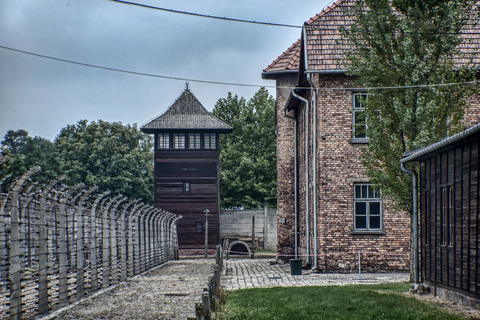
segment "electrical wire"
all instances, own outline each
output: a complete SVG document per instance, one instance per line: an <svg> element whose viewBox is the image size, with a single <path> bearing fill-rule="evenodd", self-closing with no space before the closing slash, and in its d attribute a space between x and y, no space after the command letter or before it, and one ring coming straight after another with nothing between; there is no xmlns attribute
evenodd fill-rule
<svg viewBox="0 0 480 320"><path fill-rule="evenodd" d="M311 30L334 31L339 31L339 28L326 28L313 24L305 24L304 26L279 23L264 22L244 19L232 18L210 15L177 10L166 8L149 5L141 3L121 0L108 0L110 1L125 4L146 8L151 9L174 13L187 15L213 19L244 23L255 24L279 27L300 28L304 27ZM480 31L478 32L470 32L466 31L460 32L422 32L417 31L413 32L403 31L396 31L395 33L399 34L401 33L408 34L431 35L459 35L463 34L470 35L479 35ZM392 33L386 31L384 33Z"/></svg>
<svg viewBox="0 0 480 320"><path fill-rule="evenodd" d="M314 90L309 87L300 87L268 85L251 84L215 81L196 79L177 77L155 74L132 71L96 65L90 64L39 54L0 45L0 48L11 51L56 61L93 68L117 72L135 75L151 77L171 80L184 81L199 83L245 87L253 87L258 88L262 87L276 89L292 89ZM455 86L480 83L480 79L476 81L472 81L452 83L429 84L425 85L400 86L378 87L342 87L318 88L315 90L335 91L333 90L346 91L363 90L367 91L372 90L395 90L402 89L421 88L434 87Z"/></svg>
<svg viewBox="0 0 480 320"><path fill-rule="evenodd" d="M230 21L247 23L265 25L281 27L302 28L302 26L286 24L256 21L243 19L231 18L202 14L176 10L165 8L148 5L140 3L133 2L120 0L109 0L111 1L126 4L147 8L174 13L182 14L200 17L214 19Z"/></svg>

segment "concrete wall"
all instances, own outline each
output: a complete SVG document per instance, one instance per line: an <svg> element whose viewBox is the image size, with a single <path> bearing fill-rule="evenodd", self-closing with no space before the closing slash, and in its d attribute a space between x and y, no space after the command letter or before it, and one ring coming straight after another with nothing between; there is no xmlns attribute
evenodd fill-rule
<svg viewBox="0 0 480 320"><path fill-rule="evenodd" d="M275 251L277 243L277 224L276 219L278 210L269 208L267 211L267 223L265 223L265 209L247 210L221 210L219 215L220 225L220 240L222 244L224 238L246 238L251 239L252 235L252 217L255 216L255 238L257 238L259 243L259 248Z"/></svg>

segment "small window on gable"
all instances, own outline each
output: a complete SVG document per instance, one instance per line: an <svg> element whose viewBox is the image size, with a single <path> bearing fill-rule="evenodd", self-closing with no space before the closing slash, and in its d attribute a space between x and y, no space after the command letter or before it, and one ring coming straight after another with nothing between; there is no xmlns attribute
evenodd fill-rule
<svg viewBox="0 0 480 320"><path fill-rule="evenodd" d="M195 224L195 232L198 233L202 233L204 230L204 226L203 228L204 224L203 221L196 221Z"/></svg>
<svg viewBox="0 0 480 320"><path fill-rule="evenodd" d="M185 149L185 134L183 133L175 133L177 134L173 134L173 149Z"/></svg>
<svg viewBox="0 0 480 320"><path fill-rule="evenodd" d="M353 96L353 108L352 117L353 121L352 130L352 139L367 139L367 121L364 108L364 103L368 95L364 93L355 93Z"/></svg>
<svg viewBox="0 0 480 320"><path fill-rule="evenodd" d="M216 134L214 133L205 133L204 136L204 148L207 149L216 149Z"/></svg>
<svg viewBox="0 0 480 320"><path fill-rule="evenodd" d="M354 231L377 231L382 230L382 203L380 190L374 189L371 184L354 184Z"/></svg>
<svg viewBox="0 0 480 320"><path fill-rule="evenodd" d="M189 133L188 136L188 148L191 149L200 149L201 147L201 134L199 133Z"/></svg>
<svg viewBox="0 0 480 320"><path fill-rule="evenodd" d="M170 141L170 137L169 133L158 133L157 136L157 149L169 149L170 145L169 143Z"/></svg>

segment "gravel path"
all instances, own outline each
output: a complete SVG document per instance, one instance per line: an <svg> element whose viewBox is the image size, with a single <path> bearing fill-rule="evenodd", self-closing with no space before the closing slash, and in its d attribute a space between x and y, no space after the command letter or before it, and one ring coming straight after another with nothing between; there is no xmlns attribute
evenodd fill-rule
<svg viewBox="0 0 480 320"><path fill-rule="evenodd" d="M55 319L179 319L184 320L195 315L195 302L200 300L203 289L206 285L209 276L213 271L214 259L191 259L185 260L171 261L160 267L127 281L108 291L93 298L87 299L65 312L58 315Z"/></svg>

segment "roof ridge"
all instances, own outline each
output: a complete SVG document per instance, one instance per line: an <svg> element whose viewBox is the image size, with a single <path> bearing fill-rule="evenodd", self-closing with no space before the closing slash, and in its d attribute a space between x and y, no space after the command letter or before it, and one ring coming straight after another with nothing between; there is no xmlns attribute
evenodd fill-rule
<svg viewBox="0 0 480 320"><path fill-rule="evenodd" d="M334 0L328 5L320 12L313 17L312 17L307 21L303 24L305 25L308 25L312 23L325 15L336 7L344 1L345 0L338 0L336 1Z"/></svg>

